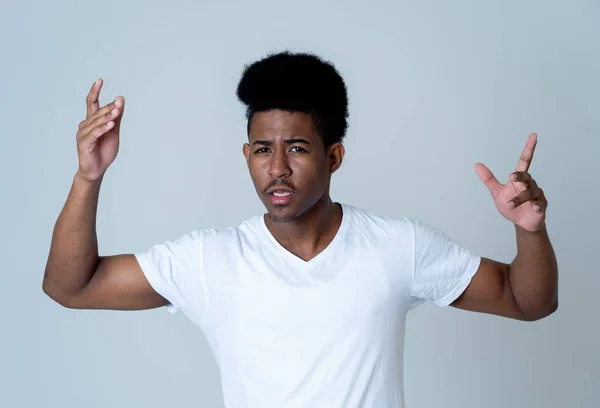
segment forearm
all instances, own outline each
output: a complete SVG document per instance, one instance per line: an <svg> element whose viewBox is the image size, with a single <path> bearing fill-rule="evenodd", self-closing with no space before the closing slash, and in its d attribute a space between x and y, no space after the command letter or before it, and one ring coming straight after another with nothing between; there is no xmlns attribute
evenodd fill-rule
<svg viewBox="0 0 600 408"><path fill-rule="evenodd" d="M523 229L516 225L517 255L509 267L509 278L513 294L518 307L525 317L533 319L544 317L551 313L556 309L558 302L558 270L556 257L545 226L540 231L532 232Z"/></svg>
<svg viewBox="0 0 600 408"><path fill-rule="evenodd" d="M67 297L81 289L90 281L99 260L96 227L96 218L101 179L93 182L84 179L76 175L66 202L58 218L54 228L50 250L44 275L43 289L50 296L54 298Z"/></svg>

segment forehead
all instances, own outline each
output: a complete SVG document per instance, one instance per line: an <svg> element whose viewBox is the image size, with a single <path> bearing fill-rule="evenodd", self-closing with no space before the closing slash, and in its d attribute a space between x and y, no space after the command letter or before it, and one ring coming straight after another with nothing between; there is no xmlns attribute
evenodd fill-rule
<svg viewBox="0 0 600 408"><path fill-rule="evenodd" d="M311 116L302 112L291 112L280 110L271 110L263 112L258 112L254 114L250 127L249 140L268 139L278 138L301 137L307 139L319 138L317 137Z"/></svg>

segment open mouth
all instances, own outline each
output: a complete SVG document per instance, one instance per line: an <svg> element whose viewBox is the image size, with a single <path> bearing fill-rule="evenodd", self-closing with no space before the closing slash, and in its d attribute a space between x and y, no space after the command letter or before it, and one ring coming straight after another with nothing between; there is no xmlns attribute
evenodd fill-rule
<svg viewBox="0 0 600 408"><path fill-rule="evenodd" d="M294 193L290 191L278 190L274 190L276 191L272 191L269 195L272 203L277 205L281 205L286 204L291 200L294 194Z"/></svg>

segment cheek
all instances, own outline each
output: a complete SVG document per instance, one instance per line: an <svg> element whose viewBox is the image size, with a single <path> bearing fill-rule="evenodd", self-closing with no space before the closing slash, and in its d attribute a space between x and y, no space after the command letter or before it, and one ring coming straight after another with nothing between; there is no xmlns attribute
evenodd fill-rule
<svg viewBox="0 0 600 408"><path fill-rule="evenodd" d="M260 162L254 160L250 160L249 165L249 172L251 177L255 184L260 184L262 183L266 173L263 165L262 167Z"/></svg>
<svg viewBox="0 0 600 408"><path fill-rule="evenodd" d="M312 160L308 161L296 162L292 169L296 175L297 182L300 182L305 185L320 189L322 186L326 185L328 176L328 163L324 163L321 161L317 162Z"/></svg>
<svg viewBox="0 0 600 408"><path fill-rule="evenodd" d="M268 171L269 164L268 160L263 157L258 156L254 156L249 159L249 167L252 173L263 173Z"/></svg>

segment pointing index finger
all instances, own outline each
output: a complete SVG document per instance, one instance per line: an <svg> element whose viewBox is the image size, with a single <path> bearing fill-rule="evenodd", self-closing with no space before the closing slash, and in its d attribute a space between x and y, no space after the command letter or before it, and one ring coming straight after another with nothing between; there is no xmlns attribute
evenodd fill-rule
<svg viewBox="0 0 600 408"><path fill-rule="evenodd" d="M99 95L104 81L100 78L95 81L90 90L87 96L86 101L87 111L86 118L88 118L96 112L99 108Z"/></svg>
<svg viewBox="0 0 600 408"><path fill-rule="evenodd" d="M520 158L516 167L516 171L527 172L530 166L533 156L534 152L537 142L537 133L531 133L527 141L526 145L521 154Z"/></svg>

